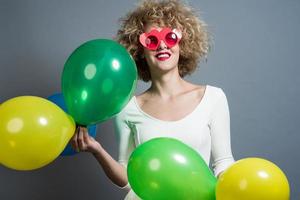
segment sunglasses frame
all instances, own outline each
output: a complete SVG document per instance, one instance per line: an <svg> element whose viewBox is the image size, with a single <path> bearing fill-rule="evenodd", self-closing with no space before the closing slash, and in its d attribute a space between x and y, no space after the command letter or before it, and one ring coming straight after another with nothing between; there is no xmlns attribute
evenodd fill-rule
<svg viewBox="0 0 300 200"><path fill-rule="evenodd" d="M168 48L171 48L177 44L178 44L182 37L181 32L180 32L176 29L171 30L171 28L166 27L158 31L157 29L153 29L149 32L147 33L143 33L139 36L139 40L142 45L146 48L150 50L157 50L161 42L161 41L165 41L164 42ZM175 44L170 44L166 41L166 37L169 33L173 33L177 36L177 40ZM147 39L151 36L152 36L156 38L158 40L157 45L156 45L153 47L149 47L147 44Z"/></svg>

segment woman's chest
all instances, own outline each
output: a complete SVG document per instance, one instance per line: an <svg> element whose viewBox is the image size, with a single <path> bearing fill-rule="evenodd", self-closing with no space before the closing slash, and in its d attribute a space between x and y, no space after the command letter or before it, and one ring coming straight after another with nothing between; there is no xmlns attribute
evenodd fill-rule
<svg viewBox="0 0 300 200"><path fill-rule="evenodd" d="M180 99L166 101L156 100L154 99L146 101L142 104L141 109L146 113L151 116L160 120L167 121L176 121L180 120L184 118L194 111L197 107L199 103L200 100L195 98L191 99L184 98L180 98Z"/></svg>
<svg viewBox="0 0 300 200"><path fill-rule="evenodd" d="M196 114L178 121L168 122L162 121L149 117L141 117L136 120L131 120L130 125L131 133L133 134L136 146L143 143L154 138L161 137L169 137L177 139L191 145L192 146L198 148L210 140L210 134L209 119L205 114L200 114L194 113Z"/></svg>
<svg viewBox="0 0 300 200"><path fill-rule="evenodd" d="M207 118L203 118L198 120L194 120L189 118L182 121L175 122L165 123L159 121L155 121L146 118L138 123L132 123L131 130L135 141L135 145L137 146L145 142L155 138L162 137L167 137L176 139L181 141L187 144L195 149L199 150L207 147L210 143L211 138L210 133L209 123Z"/></svg>

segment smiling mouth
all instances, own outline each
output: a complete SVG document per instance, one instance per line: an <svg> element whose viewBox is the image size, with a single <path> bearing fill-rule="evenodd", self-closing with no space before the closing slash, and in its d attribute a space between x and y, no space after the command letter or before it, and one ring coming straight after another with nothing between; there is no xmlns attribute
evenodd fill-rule
<svg viewBox="0 0 300 200"><path fill-rule="evenodd" d="M160 52L162 53L158 53L154 56L159 60L162 61L169 59L171 56L171 54L167 52Z"/></svg>

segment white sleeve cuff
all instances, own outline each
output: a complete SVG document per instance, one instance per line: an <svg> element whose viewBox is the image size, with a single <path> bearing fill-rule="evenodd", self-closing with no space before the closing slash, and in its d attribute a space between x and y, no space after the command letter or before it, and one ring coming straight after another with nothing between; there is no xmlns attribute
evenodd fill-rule
<svg viewBox="0 0 300 200"><path fill-rule="evenodd" d="M119 189L129 191L131 190L131 187L128 181L127 185L126 185L122 187L121 187L117 185L116 185Z"/></svg>

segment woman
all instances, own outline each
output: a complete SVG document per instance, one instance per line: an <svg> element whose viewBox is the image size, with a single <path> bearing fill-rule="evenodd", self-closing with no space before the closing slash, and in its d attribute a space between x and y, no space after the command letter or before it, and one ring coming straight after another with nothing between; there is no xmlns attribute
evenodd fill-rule
<svg viewBox="0 0 300 200"><path fill-rule="evenodd" d="M197 64L201 58L205 58L209 50L209 36L204 22L200 20L191 8L176 0L157 1L153 0L143 2L123 19L121 28L118 32L117 39L130 53L136 62L138 69L139 78L146 82L151 81L151 87L140 95L133 97L127 105L114 119L119 141L119 159L117 163L101 146L98 142L88 135L86 128L79 127L72 141L74 147L78 150L92 152L101 165L108 177L117 185L130 191L125 199L138 199L131 189L127 179L126 168L129 156L135 147L153 138L160 137L171 137L180 140L196 150L209 165L210 157L212 153L212 164L216 177L234 162L230 145L230 127L228 106L226 97L222 89L208 85L196 85L182 79L187 75L192 73L196 68Z"/></svg>

